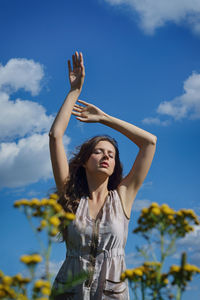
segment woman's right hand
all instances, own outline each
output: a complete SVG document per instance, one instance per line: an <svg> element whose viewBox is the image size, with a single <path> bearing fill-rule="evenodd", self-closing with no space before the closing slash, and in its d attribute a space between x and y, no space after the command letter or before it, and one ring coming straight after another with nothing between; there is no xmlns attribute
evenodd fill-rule
<svg viewBox="0 0 200 300"><path fill-rule="evenodd" d="M83 56L81 52L78 54L77 50L73 56L72 54L73 70L71 67L71 63L69 59L68 61L69 79L71 87L71 91L72 90L76 89L81 90L84 82L85 74L85 70L83 60Z"/></svg>

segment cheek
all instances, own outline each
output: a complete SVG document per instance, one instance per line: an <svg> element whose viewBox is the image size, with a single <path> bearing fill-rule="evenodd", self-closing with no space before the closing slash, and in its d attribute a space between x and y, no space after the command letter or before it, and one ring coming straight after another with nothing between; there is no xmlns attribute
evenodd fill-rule
<svg viewBox="0 0 200 300"><path fill-rule="evenodd" d="M112 163L112 167L114 172L115 166L115 161L113 159Z"/></svg>
<svg viewBox="0 0 200 300"><path fill-rule="evenodd" d="M91 155L86 164L85 163L86 169L88 167L89 168L93 166L97 163L97 161L96 157Z"/></svg>

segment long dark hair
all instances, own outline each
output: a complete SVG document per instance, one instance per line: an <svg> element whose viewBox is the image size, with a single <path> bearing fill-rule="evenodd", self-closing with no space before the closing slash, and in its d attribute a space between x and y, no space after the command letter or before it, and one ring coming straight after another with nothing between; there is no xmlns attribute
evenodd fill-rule
<svg viewBox="0 0 200 300"><path fill-rule="evenodd" d="M63 209L67 212L71 212L75 214L80 201L81 197L85 196L89 196L89 192L85 169L83 166L87 161L92 153L96 145L101 141L107 141L111 143L114 147L116 152L115 157L115 166L113 174L109 177L108 186L108 190L113 190L117 188L122 179L122 173L123 169L122 165L120 161L119 154L118 145L115 139L107 135L101 136L96 136L88 140L76 149L77 150L72 157L69 162L69 176L66 181L64 185L63 192L58 202L58 203L62 205Z"/></svg>

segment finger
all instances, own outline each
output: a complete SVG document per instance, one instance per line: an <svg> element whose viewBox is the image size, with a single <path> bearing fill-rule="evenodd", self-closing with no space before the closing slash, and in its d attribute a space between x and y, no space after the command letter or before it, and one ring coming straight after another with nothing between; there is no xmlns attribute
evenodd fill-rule
<svg viewBox="0 0 200 300"><path fill-rule="evenodd" d="M76 117L76 119L82 122L87 122L88 120L86 118L80 117Z"/></svg>
<svg viewBox="0 0 200 300"><path fill-rule="evenodd" d="M73 110L77 112L82 112L82 109L77 107L74 107Z"/></svg>
<svg viewBox="0 0 200 300"><path fill-rule="evenodd" d="M83 56L82 52L79 53L80 57L80 63L83 64L84 63L83 60Z"/></svg>
<svg viewBox="0 0 200 300"><path fill-rule="evenodd" d="M80 65L79 64L79 58L77 50L75 53L75 58L76 66Z"/></svg>
<svg viewBox="0 0 200 300"><path fill-rule="evenodd" d="M69 59L68 62L68 67L69 75L72 71L71 66L71 63Z"/></svg>
<svg viewBox="0 0 200 300"><path fill-rule="evenodd" d="M76 116L79 116L80 118L81 114L80 112L72 111L72 114Z"/></svg>
<svg viewBox="0 0 200 300"><path fill-rule="evenodd" d="M81 100L78 99L77 101L85 105L91 105L85 101Z"/></svg>
<svg viewBox="0 0 200 300"><path fill-rule="evenodd" d="M74 70L76 66L75 58L75 55L72 55L73 67Z"/></svg>
<svg viewBox="0 0 200 300"><path fill-rule="evenodd" d="M80 53L80 65L83 77L84 75L85 77L85 69L83 60L83 56L81 52Z"/></svg>
<svg viewBox="0 0 200 300"><path fill-rule="evenodd" d="M74 107L83 108L83 106L76 104L74 104Z"/></svg>

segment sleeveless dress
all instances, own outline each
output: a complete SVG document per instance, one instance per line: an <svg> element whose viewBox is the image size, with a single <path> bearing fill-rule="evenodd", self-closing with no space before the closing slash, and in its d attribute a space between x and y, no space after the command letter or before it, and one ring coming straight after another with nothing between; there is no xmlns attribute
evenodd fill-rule
<svg viewBox="0 0 200 300"><path fill-rule="evenodd" d="M67 233L66 243L67 249L66 258L59 271L53 283L52 292L54 292L66 282L70 273L74 277L82 271L89 271L90 275L88 279L72 288L63 292L58 296L50 296L50 300L129 300L128 280L120 281L120 275L126 269L124 248L127 240L129 219L125 214L121 200L117 191L110 191L95 220L89 216L89 212L88 197L81 197L76 213L76 219L71 222L66 229Z"/></svg>

